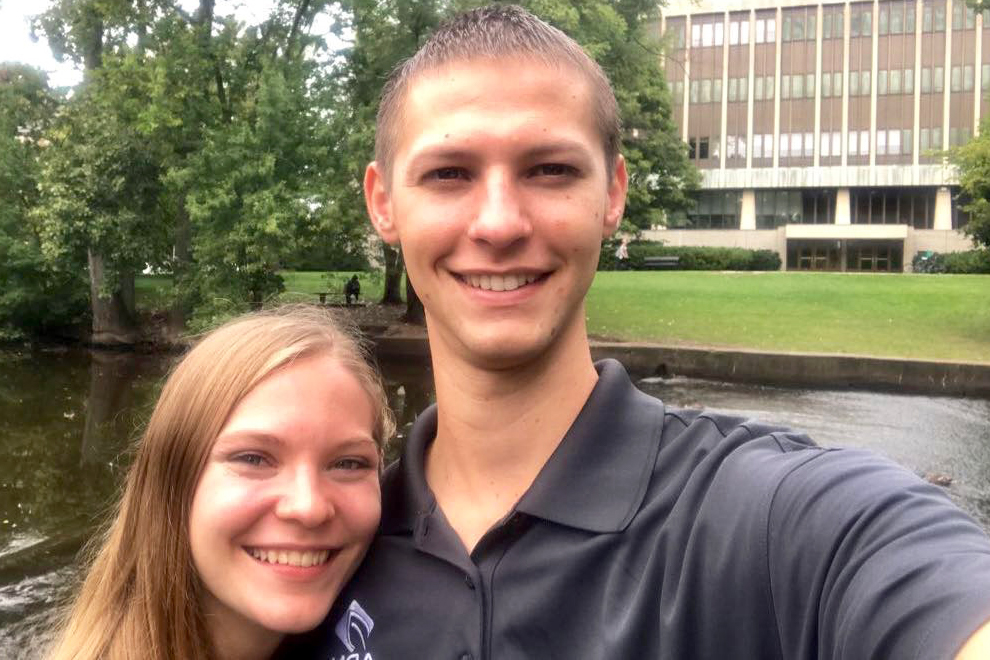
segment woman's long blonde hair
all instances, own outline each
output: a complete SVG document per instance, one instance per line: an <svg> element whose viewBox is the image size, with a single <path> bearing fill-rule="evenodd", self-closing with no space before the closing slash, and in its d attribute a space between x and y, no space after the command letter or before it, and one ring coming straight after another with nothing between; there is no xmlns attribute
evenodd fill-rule
<svg viewBox="0 0 990 660"><path fill-rule="evenodd" d="M395 429L379 378L358 341L325 312L313 307L295 306L243 316L209 333L176 366L166 382L137 449L116 514L106 531L90 545L90 567L76 598L55 633L55 642L47 657L51 660L154 660L158 659L209 660L216 657L203 619L201 586L191 560L188 524L191 501L209 450L233 409L254 386L273 371L295 359L312 354L330 354L356 377L373 401L376 413L374 436L382 450Z"/></svg>

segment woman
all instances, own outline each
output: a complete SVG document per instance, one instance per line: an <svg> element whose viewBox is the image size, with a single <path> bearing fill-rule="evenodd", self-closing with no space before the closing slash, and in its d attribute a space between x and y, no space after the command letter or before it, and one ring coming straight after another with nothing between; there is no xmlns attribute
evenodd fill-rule
<svg viewBox="0 0 990 660"><path fill-rule="evenodd" d="M241 659L271 657L284 635L316 627L360 561L377 526L380 513L379 470L383 447L395 428L379 380L356 341L319 310L297 307L242 317L208 334L175 368L164 387L138 448L115 519L100 540L82 588L57 636L50 658Z"/></svg>

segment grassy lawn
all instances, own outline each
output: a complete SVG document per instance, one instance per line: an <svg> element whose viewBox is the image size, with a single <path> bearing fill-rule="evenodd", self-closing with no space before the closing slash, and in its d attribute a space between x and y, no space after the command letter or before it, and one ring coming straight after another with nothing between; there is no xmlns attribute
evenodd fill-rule
<svg viewBox="0 0 990 660"><path fill-rule="evenodd" d="M615 339L673 344L745 348L773 351L794 351L985 362L990 363L990 275L882 275L778 272L772 273L730 273L687 271L655 272L599 272L588 296L588 327L591 334ZM327 273L285 271L283 301L317 302L317 292L328 291L339 295L351 272ZM146 310L166 299L171 279L162 276L144 276L137 279L138 305ZM382 293L382 273L360 273L363 301L378 301Z"/></svg>
<svg viewBox="0 0 990 660"><path fill-rule="evenodd" d="M990 362L990 275L893 275L805 273L727 273L674 271L670 272L599 272L588 298L589 333L618 339L783 351L798 351Z"/></svg>
<svg viewBox="0 0 990 660"><path fill-rule="evenodd" d="M328 302L342 302L344 283L355 273L350 271L331 273L319 271L281 271L286 289L279 298L282 302L318 302L317 293L326 292L331 293ZM136 278L135 284L136 302L139 309L146 310L161 309L168 306L169 302L168 296L171 285L171 275L141 275ZM381 299L383 291L383 274L375 272L371 273L358 272L361 289L360 300L376 302Z"/></svg>

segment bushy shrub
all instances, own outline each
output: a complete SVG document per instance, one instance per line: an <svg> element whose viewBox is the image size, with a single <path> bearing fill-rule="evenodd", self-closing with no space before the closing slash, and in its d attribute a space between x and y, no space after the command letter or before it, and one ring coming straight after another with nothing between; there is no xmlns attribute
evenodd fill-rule
<svg viewBox="0 0 990 660"><path fill-rule="evenodd" d="M990 249L976 249L962 252L942 253L917 253L912 261L912 267L915 273L980 274L990 274Z"/></svg>
<svg viewBox="0 0 990 660"><path fill-rule="evenodd" d="M642 241L631 243L628 247L629 254L628 267L634 270L645 270L644 261L646 257L661 256L675 256L679 258L677 270L713 270L762 271L781 269L781 259L776 252L769 250L753 250L740 248L684 247L667 246L657 242ZM614 255L608 253L603 249L600 269L606 269L614 263Z"/></svg>

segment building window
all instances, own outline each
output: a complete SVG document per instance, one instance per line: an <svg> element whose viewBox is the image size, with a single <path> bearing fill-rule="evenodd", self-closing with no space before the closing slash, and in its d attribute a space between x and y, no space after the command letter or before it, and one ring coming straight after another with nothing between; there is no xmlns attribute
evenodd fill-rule
<svg viewBox="0 0 990 660"><path fill-rule="evenodd" d="M690 103L695 104L699 102L699 87L700 89L699 81L694 80L690 82Z"/></svg>
<svg viewBox="0 0 990 660"><path fill-rule="evenodd" d="M709 156L709 141L708 137L703 137L699 139L698 146L698 159L701 160L707 159Z"/></svg>
<svg viewBox="0 0 990 660"><path fill-rule="evenodd" d="M934 93L942 93L944 89L944 71L943 67L934 67L932 85Z"/></svg>
<svg viewBox="0 0 990 660"><path fill-rule="evenodd" d="M702 47L709 47L713 45L713 41L714 35L713 26L710 22L702 25Z"/></svg>
<svg viewBox="0 0 990 660"><path fill-rule="evenodd" d="M821 93L823 98L827 98L831 96L831 81L832 77L830 73L826 72L822 74L821 85Z"/></svg>
<svg viewBox="0 0 990 660"><path fill-rule="evenodd" d="M934 7L934 30L937 32L945 31L946 26L945 19L945 9L944 5Z"/></svg>
<svg viewBox="0 0 990 660"><path fill-rule="evenodd" d="M702 191L697 194L695 206L686 213L687 224L682 228L689 229L738 229L740 224L741 206L741 193L737 191Z"/></svg>
<svg viewBox="0 0 990 660"><path fill-rule="evenodd" d="M738 84L737 79L733 78L728 79L727 98L728 102L736 102L738 99Z"/></svg>
<svg viewBox="0 0 990 660"><path fill-rule="evenodd" d="M712 101L716 103L721 103L722 97L722 79L715 79L712 84Z"/></svg>
<svg viewBox="0 0 990 660"><path fill-rule="evenodd" d="M834 224L836 191L832 190L774 190L756 191L756 225L758 229L771 229L788 224Z"/></svg>
<svg viewBox="0 0 990 660"><path fill-rule="evenodd" d="M764 96L764 85L763 87L764 80L762 76L758 76L754 78L754 100L763 100Z"/></svg>
<svg viewBox="0 0 990 660"><path fill-rule="evenodd" d="M883 36L888 34L889 17L889 9L887 4L880 4L878 15L878 35Z"/></svg>
<svg viewBox="0 0 990 660"><path fill-rule="evenodd" d="M932 70L929 68L923 68L921 71L921 93L930 93L932 90Z"/></svg>
<svg viewBox="0 0 990 660"><path fill-rule="evenodd" d="M878 130L876 134L876 153L881 156L886 155L887 151L886 144L886 131Z"/></svg>
<svg viewBox="0 0 990 660"><path fill-rule="evenodd" d="M951 91L954 92L962 91L962 72L960 66L953 66L951 69Z"/></svg>
<svg viewBox="0 0 990 660"><path fill-rule="evenodd" d="M990 90L990 64L983 64L981 72L981 90L986 91Z"/></svg>
<svg viewBox="0 0 990 660"><path fill-rule="evenodd" d="M792 97L798 99L803 98L804 94L803 88L804 86L804 77L799 74L792 76Z"/></svg>
<svg viewBox="0 0 990 660"><path fill-rule="evenodd" d="M781 75L781 99L786 99L790 98L790 92L791 84L789 75Z"/></svg>
<svg viewBox="0 0 990 660"><path fill-rule="evenodd" d="M902 93L901 77L902 73L900 70L891 70L889 74L889 94L898 94Z"/></svg>
<svg viewBox="0 0 990 660"><path fill-rule="evenodd" d="M729 37L729 45L739 45L739 22L735 21L730 22Z"/></svg>
<svg viewBox="0 0 990 660"><path fill-rule="evenodd" d="M904 7L901 3L896 3L891 6L890 15L890 34L901 34L904 30Z"/></svg>
<svg viewBox="0 0 990 660"><path fill-rule="evenodd" d="M913 150L912 129L901 129L901 150L903 154L910 155Z"/></svg>
<svg viewBox="0 0 990 660"><path fill-rule="evenodd" d="M714 24L714 46L723 46L723 39L724 23L720 21Z"/></svg>
<svg viewBox="0 0 990 660"><path fill-rule="evenodd" d="M850 188L850 207L851 221L855 224L906 224L918 229L930 229L933 225L936 189L929 187L891 187L887 188Z"/></svg>
<svg viewBox="0 0 990 660"><path fill-rule="evenodd" d="M692 48L701 47L702 42L701 33L701 24L692 24L691 36L692 34L691 44Z"/></svg>
<svg viewBox="0 0 990 660"><path fill-rule="evenodd" d="M727 147L726 158L732 160L745 160L746 156L746 141L745 136L727 136Z"/></svg>
<svg viewBox="0 0 990 660"><path fill-rule="evenodd" d="M914 94L914 69L905 69L903 73L903 92L906 94Z"/></svg>
<svg viewBox="0 0 990 660"><path fill-rule="evenodd" d="M709 78L701 81L701 88L700 103L710 103L712 99L712 82Z"/></svg>
<svg viewBox="0 0 990 660"><path fill-rule="evenodd" d="M965 65L963 69L963 91L972 91L974 87L974 69L972 65Z"/></svg>
<svg viewBox="0 0 990 660"><path fill-rule="evenodd" d="M886 95L888 92L888 72L885 70L879 70L877 78L877 89L878 95Z"/></svg>

